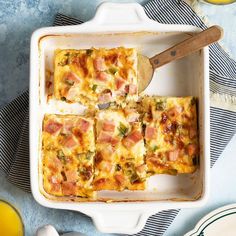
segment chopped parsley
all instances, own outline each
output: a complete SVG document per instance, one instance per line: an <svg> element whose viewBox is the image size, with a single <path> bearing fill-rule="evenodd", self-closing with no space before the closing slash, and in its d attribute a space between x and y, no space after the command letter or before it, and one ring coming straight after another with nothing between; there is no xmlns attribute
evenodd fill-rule
<svg viewBox="0 0 236 236"><path fill-rule="evenodd" d="M108 71L110 71L108 72L114 75L116 74L117 71L118 73L118 69L114 67L111 67L111 69L110 67Z"/></svg>
<svg viewBox="0 0 236 236"><path fill-rule="evenodd" d="M152 148L153 151L155 152L158 148L157 144L156 146L155 144Z"/></svg>
<svg viewBox="0 0 236 236"><path fill-rule="evenodd" d="M156 104L156 110L163 111L165 109L166 105L167 104L163 101L157 101Z"/></svg>
<svg viewBox="0 0 236 236"><path fill-rule="evenodd" d="M66 101L66 97L61 97L62 102L63 101Z"/></svg>
<svg viewBox="0 0 236 236"><path fill-rule="evenodd" d="M121 136L125 136L127 134L128 130L128 129L124 124L120 122L120 126L118 128L119 131Z"/></svg>
<svg viewBox="0 0 236 236"><path fill-rule="evenodd" d="M97 85L95 83L92 87L92 90L95 92L97 88Z"/></svg>
<svg viewBox="0 0 236 236"><path fill-rule="evenodd" d="M57 155L58 159L64 162L65 165L66 162L66 158L64 152L62 150L58 150L57 153Z"/></svg>
<svg viewBox="0 0 236 236"><path fill-rule="evenodd" d="M92 156L93 156L93 152L90 152L86 153L86 158L87 160L91 160Z"/></svg>
<svg viewBox="0 0 236 236"><path fill-rule="evenodd" d="M119 171L123 168L119 165L121 164L116 164L115 170L118 171Z"/></svg>
<svg viewBox="0 0 236 236"><path fill-rule="evenodd" d="M60 66L64 66L68 64L69 60L68 61L68 56L64 57L66 58L62 58L64 59L57 64Z"/></svg>

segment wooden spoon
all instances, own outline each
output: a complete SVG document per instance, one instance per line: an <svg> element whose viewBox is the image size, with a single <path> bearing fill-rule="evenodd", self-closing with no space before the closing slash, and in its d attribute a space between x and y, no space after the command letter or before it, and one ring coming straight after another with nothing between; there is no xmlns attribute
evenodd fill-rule
<svg viewBox="0 0 236 236"><path fill-rule="evenodd" d="M187 39L162 52L162 53L156 55L151 58L145 56L140 54L138 56L138 78L139 82L138 87L139 93L145 90L145 89L150 83L152 79L153 75L155 69L170 62L184 57L203 48L204 47L216 42L222 38L223 34L223 29L218 26L213 26L201 32L196 34L190 38Z"/></svg>

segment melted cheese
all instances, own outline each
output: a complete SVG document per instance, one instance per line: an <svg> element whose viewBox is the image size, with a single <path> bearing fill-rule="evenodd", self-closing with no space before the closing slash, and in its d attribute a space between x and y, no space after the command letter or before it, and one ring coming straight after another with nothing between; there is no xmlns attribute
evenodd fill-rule
<svg viewBox="0 0 236 236"><path fill-rule="evenodd" d="M56 99L63 100L70 102L79 102L86 105L93 105L111 102L116 102L120 104L130 100L137 100L138 96L137 85L137 54L136 49L119 47L119 48L108 49L102 48L96 49L94 48L86 50L56 50L55 55L54 89L54 94Z"/></svg>
<svg viewBox="0 0 236 236"><path fill-rule="evenodd" d="M96 148L95 166L94 189L97 190L116 190L120 191L125 189L134 190L140 190L145 188L146 181L146 166L144 162L144 156L145 152L144 143L141 132L141 126L137 119L130 123L126 118L131 114L127 114L123 109L117 109L115 110L98 111L96 118L97 119L96 126L97 135ZM132 141L132 134L140 134L137 140ZM138 118L136 111L132 111L134 116Z"/></svg>
<svg viewBox="0 0 236 236"><path fill-rule="evenodd" d="M144 121L146 126L145 139L147 152L146 161L148 167L148 171L150 174L163 173L175 174L180 173L191 173L195 171L197 167L198 153L199 149L198 144L197 117L196 108L196 98L192 97L145 97L142 101L142 106L145 112Z"/></svg>
<svg viewBox="0 0 236 236"><path fill-rule="evenodd" d="M43 128L43 166L44 188L47 193L57 196L76 196L87 197L93 195L91 184L93 179L93 163L95 148L93 126L93 119L72 115L46 115L44 119Z"/></svg>

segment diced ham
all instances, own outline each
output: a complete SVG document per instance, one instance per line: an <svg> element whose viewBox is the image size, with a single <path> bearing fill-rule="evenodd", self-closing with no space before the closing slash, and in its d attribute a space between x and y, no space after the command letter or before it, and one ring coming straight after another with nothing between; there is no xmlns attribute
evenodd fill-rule
<svg viewBox="0 0 236 236"><path fill-rule="evenodd" d="M191 126L189 129L189 135L190 139L195 138L197 134L197 131L195 127Z"/></svg>
<svg viewBox="0 0 236 236"><path fill-rule="evenodd" d="M145 130L145 138L148 140L150 140L156 137L157 131L155 127L147 126Z"/></svg>
<svg viewBox="0 0 236 236"><path fill-rule="evenodd" d="M96 57L98 58L95 58L93 62L95 70L100 71L104 71L106 68L104 58L100 57Z"/></svg>
<svg viewBox="0 0 236 236"><path fill-rule="evenodd" d="M136 167L137 172L142 173L145 171L146 167L146 165L144 164L141 165Z"/></svg>
<svg viewBox="0 0 236 236"><path fill-rule="evenodd" d="M96 79L100 81L105 82L108 80L109 76L106 72L98 72L96 78Z"/></svg>
<svg viewBox="0 0 236 236"><path fill-rule="evenodd" d="M76 170L67 170L69 171L65 171L66 178L68 182L76 182L78 175Z"/></svg>
<svg viewBox="0 0 236 236"><path fill-rule="evenodd" d="M120 140L117 138L115 138L113 137L110 142L110 143L112 146L116 146L119 142Z"/></svg>
<svg viewBox="0 0 236 236"><path fill-rule="evenodd" d="M108 180L109 179L103 178L99 178L101 179L96 180L94 183L95 188L99 190L99 189L103 189L104 187L104 186Z"/></svg>
<svg viewBox="0 0 236 236"><path fill-rule="evenodd" d="M178 150L170 151L168 153L168 157L169 161L176 161L178 159L179 155L179 150L177 149Z"/></svg>
<svg viewBox="0 0 236 236"><path fill-rule="evenodd" d="M101 143L109 143L113 146L115 146L119 141L120 140L111 136L113 135L111 135L107 132L101 131L98 137L97 141Z"/></svg>
<svg viewBox="0 0 236 236"><path fill-rule="evenodd" d="M62 131L63 134L67 134L67 135L71 133L72 129L75 125L75 124L74 120L69 120L71 119L67 120L64 122L64 125Z"/></svg>
<svg viewBox="0 0 236 236"><path fill-rule="evenodd" d="M132 95L136 94L137 92L137 86L134 84L130 84L129 87L129 94Z"/></svg>
<svg viewBox="0 0 236 236"><path fill-rule="evenodd" d="M48 166L51 171L55 173L59 172L60 171L61 171L63 165L62 164L60 160L56 157L54 157L50 162Z"/></svg>
<svg viewBox="0 0 236 236"><path fill-rule="evenodd" d="M116 174L114 177L118 185L120 186L124 185L125 179L125 177L124 176L120 174Z"/></svg>
<svg viewBox="0 0 236 236"><path fill-rule="evenodd" d="M52 120L50 120L44 127L44 131L49 132L47 133L53 134L57 133L62 127L63 126L62 124Z"/></svg>
<svg viewBox="0 0 236 236"><path fill-rule="evenodd" d="M127 138L128 138L134 142L135 143L140 142L138 141L142 140L142 136L141 132L136 130L137 131L134 131L127 136Z"/></svg>
<svg viewBox="0 0 236 236"><path fill-rule="evenodd" d="M104 103L108 103L112 100L112 96L110 92L108 93L104 93L100 95L98 99L100 101L98 102Z"/></svg>
<svg viewBox="0 0 236 236"><path fill-rule="evenodd" d="M141 140L142 140L142 136L141 132L137 131L134 131L131 133L126 137L122 140L123 145L127 148L131 148L133 146Z"/></svg>
<svg viewBox="0 0 236 236"><path fill-rule="evenodd" d="M69 85L73 85L75 83L79 83L80 81L80 79L75 73L71 72L67 72L64 76L64 78L65 82L69 84Z"/></svg>
<svg viewBox="0 0 236 236"><path fill-rule="evenodd" d="M189 156L192 156L197 154L198 152L198 146L195 144L188 144L187 148L187 152Z"/></svg>
<svg viewBox="0 0 236 236"><path fill-rule="evenodd" d="M116 78L116 82L115 80L117 90L118 90L122 89L124 84L125 84L125 80L121 78Z"/></svg>
<svg viewBox="0 0 236 236"><path fill-rule="evenodd" d="M65 147L70 148L74 148L72 147L76 146L77 142L76 141L71 134L70 136L66 137L63 143Z"/></svg>
<svg viewBox="0 0 236 236"><path fill-rule="evenodd" d="M88 131L90 126L90 122L81 118L82 119L79 119L77 123L79 130L83 132L84 133Z"/></svg>
<svg viewBox="0 0 236 236"><path fill-rule="evenodd" d="M101 143L109 143L111 141L112 137L113 136L108 133L109 132L104 132L102 130L99 134L97 141Z"/></svg>
<svg viewBox="0 0 236 236"><path fill-rule="evenodd" d="M111 121L104 121L102 125L102 130L110 132L114 132L115 128L115 123Z"/></svg>
<svg viewBox="0 0 236 236"><path fill-rule="evenodd" d="M61 184L59 183L51 183L51 191L54 192L60 192L61 188Z"/></svg>
<svg viewBox="0 0 236 236"><path fill-rule="evenodd" d="M76 192L76 183L72 182L63 182L62 185L62 191L64 195L74 195Z"/></svg>

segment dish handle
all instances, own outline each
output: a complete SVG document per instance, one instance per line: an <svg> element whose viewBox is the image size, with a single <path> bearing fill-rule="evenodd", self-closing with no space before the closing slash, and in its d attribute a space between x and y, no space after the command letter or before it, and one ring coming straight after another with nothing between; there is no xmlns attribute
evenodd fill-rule
<svg viewBox="0 0 236 236"><path fill-rule="evenodd" d="M136 3L116 3L104 2L99 5L96 11L96 13L94 17L89 22L97 25L101 25L130 24L139 24L145 22L152 22L152 20L148 18L148 17L144 11L143 7L140 4Z"/></svg>
<svg viewBox="0 0 236 236"><path fill-rule="evenodd" d="M99 231L105 233L109 233L128 234L133 234L137 233L142 230L148 218L151 214L146 213L134 210L130 211L120 210L112 210L107 211L103 211L95 214L93 213L91 216L93 220L94 224Z"/></svg>

